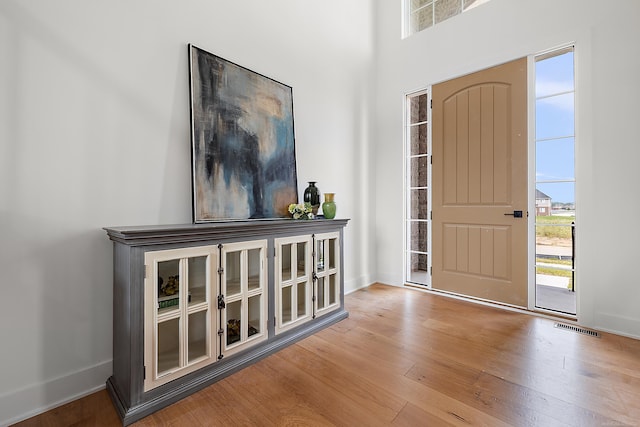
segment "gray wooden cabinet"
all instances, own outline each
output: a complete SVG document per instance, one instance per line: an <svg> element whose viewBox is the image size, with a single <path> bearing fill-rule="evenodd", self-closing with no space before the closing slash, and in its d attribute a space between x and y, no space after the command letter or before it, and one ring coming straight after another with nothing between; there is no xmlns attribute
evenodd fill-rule
<svg viewBox="0 0 640 427"><path fill-rule="evenodd" d="M230 221L199 224L104 228L114 245L113 346L113 375L107 380L107 389L124 425L128 425L209 385L276 351L347 317L344 307L343 234L347 219L301 221L275 219L252 221Z"/></svg>

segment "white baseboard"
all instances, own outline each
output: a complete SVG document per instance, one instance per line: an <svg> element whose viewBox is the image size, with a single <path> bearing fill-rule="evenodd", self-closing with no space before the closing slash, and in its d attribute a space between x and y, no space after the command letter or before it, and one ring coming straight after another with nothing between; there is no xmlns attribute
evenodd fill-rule
<svg viewBox="0 0 640 427"><path fill-rule="evenodd" d="M18 390L0 395L0 426L5 426L22 421L105 388L106 381L112 373L112 361L110 360L53 379L27 386Z"/></svg>
<svg viewBox="0 0 640 427"><path fill-rule="evenodd" d="M345 289L344 293L346 295L363 288L369 286L371 282L368 276L361 276L354 279L345 280Z"/></svg>
<svg viewBox="0 0 640 427"><path fill-rule="evenodd" d="M390 286L396 286L403 287L404 281L402 275L391 273L382 273L378 273L377 277L371 283L377 283L386 284Z"/></svg>
<svg viewBox="0 0 640 427"><path fill-rule="evenodd" d="M608 332L635 339L640 339L640 319L632 318L611 313L598 312L595 316L595 320L593 328L604 332Z"/></svg>

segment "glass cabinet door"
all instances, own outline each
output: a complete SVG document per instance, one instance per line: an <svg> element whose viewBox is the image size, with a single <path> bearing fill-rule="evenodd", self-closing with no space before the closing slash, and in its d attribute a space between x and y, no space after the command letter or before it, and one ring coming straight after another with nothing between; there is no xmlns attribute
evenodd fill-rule
<svg viewBox="0 0 640 427"><path fill-rule="evenodd" d="M275 265L275 290L276 334L311 319L312 311L311 299L312 295L311 291L313 272L311 255L313 246L311 235L275 239L276 256Z"/></svg>
<svg viewBox="0 0 640 427"><path fill-rule="evenodd" d="M314 314L318 316L338 308L340 305L340 301L339 297L340 293L340 250L339 233L329 233L319 234L314 236L314 265L315 271L314 300Z"/></svg>
<svg viewBox="0 0 640 427"><path fill-rule="evenodd" d="M211 295L212 272L217 271L217 247L202 247L175 250L147 252L145 256L145 372L144 390L146 391L214 361L216 352L215 343L211 338L212 325L216 316L212 316Z"/></svg>
<svg viewBox="0 0 640 427"><path fill-rule="evenodd" d="M267 312L267 266L266 259L267 245L266 240L226 244L222 248L222 261L223 269L221 279L220 291L222 304L223 334L221 338L221 350L223 355L229 355L262 341L267 338L267 326L266 322Z"/></svg>

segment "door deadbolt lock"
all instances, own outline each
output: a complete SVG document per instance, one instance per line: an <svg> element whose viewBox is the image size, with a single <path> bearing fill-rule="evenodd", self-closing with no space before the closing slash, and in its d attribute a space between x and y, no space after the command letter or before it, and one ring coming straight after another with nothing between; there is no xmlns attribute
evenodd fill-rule
<svg viewBox="0 0 640 427"><path fill-rule="evenodd" d="M522 218L523 216L523 211L521 210L514 210L513 213L506 213L503 215L508 216L512 216L515 218Z"/></svg>

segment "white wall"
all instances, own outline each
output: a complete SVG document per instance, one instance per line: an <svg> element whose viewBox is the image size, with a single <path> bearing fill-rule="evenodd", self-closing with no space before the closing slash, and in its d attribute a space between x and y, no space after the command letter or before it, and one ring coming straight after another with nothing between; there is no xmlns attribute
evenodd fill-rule
<svg viewBox="0 0 640 427"><path fill-rule="evenodd" d="M640 201L634 186L640 179L636 164L640 151L635 130L639 110L640 30L635 21L640 14L638 0L617 0L614 7L596 0L495 0L405 40L400 40L400 1L368 0L305 2L298 0L185 0L180 2L69 0L1 0L0 9L0 273L3 305L0 311L0 426L20 419L103 386L111 371L111 246L101 226L183 223L190 221L190 189L187 42L293 86L299 193L309 180L317 180L322 192L336 191L339 217L352 217L344 236L347 292L375 280L402 285L402 111L404 94L431 84L569 42L576 41L578 136L577 169L580 237L577 250L580 321L585 325L640 337L640 289L635 268L640 229L633 224Z"/></svg>
<svg viewBox="0 0 640 427"><path fill-rule="evenodd" d="M187 43L193 44L293 87L299 193L314 179L323 192L337 192L338 217L352 217L345 234L346 284L348 291L370 283L371 255L367 197L372 176L373 153L369 148L373 45L373 3L369 0L302 2L295 0L185 0L178 2L142 0L89 1L85 0L1 0L0 7L0 269L2 300L0 311L0 426L102 387L111 372L112 305L112 246L101 226L186 223L191 221L189 109Z"/></svg>
<svg viewBox="0 0 640 427"><path fill-rule="evenodd" d="M376 125L376 170L387 172L377 175L376 225L378 280L395 285L402 283L402 110L404 94L455 77L571 42L576 42L577 125L576 171L578 215L577 274L579 322L587 326L640 338L640 281L637 270L637 244L640 240L640 228L636 224L635 216L640 210L640 195L635 187L640 180L640 169L637 165L640 154L637 126L639 112L640 32L637 20L640 15L640 2L633 0L606 2L591 0L543 0L529 1L495 0L406 39L400 40L400 1L391 2L382 0L377 2L377 98L374 119Z"/></svg>

